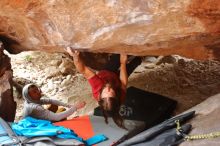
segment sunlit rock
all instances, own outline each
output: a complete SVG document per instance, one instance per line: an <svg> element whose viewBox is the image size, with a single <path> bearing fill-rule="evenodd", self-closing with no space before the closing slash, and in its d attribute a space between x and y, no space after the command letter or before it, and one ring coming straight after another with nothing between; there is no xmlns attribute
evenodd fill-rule
<svg viewBox="0 0 220 146"><path fill-rule="evenodd" d="M136 1L122 0L73 0L69 1L63 0L0 0L0 40L4 41L8 50L15 53L25 50L39 50L57 52L64 52L64 47L72 47L81 51L116 53L126 53L136 55L166 55L175 54L197 59L211 59L220 58L219 48L220 46L220 21L219 17L220 11L220 1L216 0L143 0Z"/></svg>

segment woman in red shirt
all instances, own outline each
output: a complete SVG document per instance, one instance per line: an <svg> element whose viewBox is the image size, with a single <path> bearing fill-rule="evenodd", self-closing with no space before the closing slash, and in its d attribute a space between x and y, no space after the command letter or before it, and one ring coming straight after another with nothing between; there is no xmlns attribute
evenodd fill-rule
<svg viewBox="0 0 220 146"><path fill-rule="evenodd" d="M80 57L79 52L77 51L72 50L71 48L67 48L67 52L72 56L77 70L87 79L90 84L92 88L93 95L102 110L105 120L106 123L108 123L108 114L111 114L114 121L117 125L124 128L123 124L123 120L121 116L119 115L120 105L124 103L125 99L127 82L128 82L128 77L139 64L141 64L141 58L139 57L134 57L127 65L127 55L121 54L120 57L117 53L117 55L112 55L109 62L104 69L98 72L97 74L84 64Z"/></svg>

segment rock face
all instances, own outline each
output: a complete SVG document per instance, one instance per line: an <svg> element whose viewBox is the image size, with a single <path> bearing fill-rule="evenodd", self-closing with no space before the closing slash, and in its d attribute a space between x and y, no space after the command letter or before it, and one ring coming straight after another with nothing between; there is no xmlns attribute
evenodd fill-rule
<svg viewBox="0 0 220 146"><path fill-rule="evenodd" d="M213 96L208 99L204 101L198 105L190 109L189 111L191 111L195 110L196 112L196 117L192 119L190 123L192 124L192 131L188 134L190 135L207 134L219 132L220 127L219 123L220 119L219 115L220 109L220 105L218 104L220 101L220 94L216 94L218 95ZM183 143L179 145L181 146L209 146L207 145L214 146L218 146L220 142L220 138L219 137L216 137L212 138L202 139L190 141L186 141Z"/></svg>
<svg viewBox="0 0 220 146"><path fill-rule="evenodd" d="M220 46L220 1L218 0L164 0L141 0L137 1L119 0L72 0L70 1L62 0L0 0L0 39L5 43L8 50L14 53L26 50L39 50L57 52L64 52L63 48L69 46L82 51L116 53L120 53L124 52L129 54L138 55L163 55L176 54L197 59L216 59L220 58L219 48Z"/></svg>
<svg viewBox="0 0 220 146"><path fill-rule="evenodd" d="M4 48L0 47L0 117L1 117L6 120L11 122L14 121L16 108L16 103L14 102L12 88L12 77L13 77L11 68L10 59L10 58L3 53L3 49Z"/></svg>
<svg viewBox="0 0 220 146"><path fill-rule="evenodd" d="M75 68L72 60L68 58L68 56L61 53L49 53L37 51L27 51L14 55L10 55L11 60L11 64L13 72L13 80L22 86L29 83L35 83L41 88L43 95L49 98L59 100L72 105L79 101L84 101L87 103L85 108L76 112L69 118L81 115L92 113L94 108L97 107L97 103L92 97L91 87L88 82L83 76L83 75L77 72ZM23 98L18 99L14 93L14 97L17 103L16 116L16 122L22 118L24 101Z"/></svg>

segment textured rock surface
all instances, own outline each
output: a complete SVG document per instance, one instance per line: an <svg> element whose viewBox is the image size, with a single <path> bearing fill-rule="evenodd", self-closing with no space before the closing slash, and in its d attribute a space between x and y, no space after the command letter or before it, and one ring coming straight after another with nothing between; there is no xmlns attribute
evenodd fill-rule
<svg viewBox="0 0 220 146"><path fill-rule="evenodd" d="M10 61L10 58L3 53L3 49L0 45L0 117L8 121L14 121L16 108L16 103L14 102L12 88L12 73Z"/></svg>
<svg viewBox="0 0 220 146"><path fill-rule="evenodd" d="M156 0L134 0L130 1L126 0L72 0L70 1L62 0L0 0L0 40L4 41L8 47L7 49L12 52L19 52L22 50L38 50L62 52L64 47L70 46L82 51L105 52L116 53L125 52L130 54L143 55L160 55L177 54L197 59L212 59L220 56L219 50L220 42L220 1L218 0Z"/></svg>
<svg viewBox="0 0 220 146"><path fill-rule="evenodd" d="M177 114L182 112L192 107L213 95L219 93L220 89L220 62L211 60L200 61L189 59L174 55L169 57L161 57L151 63L144 61L142 63L129 78L129 86L134 86L141 89L166 96L178 101L178 105L175 112ZM45 95L51 98L60 100L73 104L78 101L86 101L86 107L75 113L71 116L90 114L97 105L96 101L92 98L91 87L85 78L75 70L72 60L67 57L67 56L60 53L35 52L29 51L14 55L10 55L14 78L15 81L22 85L32 82L39 85ZM23 105L23 101L21 98L18 102L17 114L16 116L18 120L21 117Z"/></svg>
<svg viewBox="0 0 220 146"><path fill-rule="evenodd" d="M38 85L41 89L44 95L48 97L53 99L60 100L66 103L73 104L77 101L86 101L86 107L74 113L71 117L87 114L92 112L97 105L96 101L92 97L91 88L85 78L81 74L77 73L74 66L72 61L67 56L60 53L56 53L36 52L29 51L27 52L23 52L19 54L15 55L10 55L11 59L12 68L14 73L14 80L20 84L24 85L28 83L34 83ZM16 116L16 120L20 119L22 115L23 105L23 98L20 99L14 98L17 99L18 106Z"/></svg>
<svg viewBox="0 0 220 146"><path fill-rule="evenodd" d="M191 123L193 127L192 132L191 130L190 135L202 134L206 134L218 132L220 131L220 126L219 124L220 118L219 114L220 110L220 104L219 106L220 100L220 94L218 94L204 101L200 104L189 110L195 110L197 115L196 117L192 119ZM181 144L180 146L219 146L220 141L220 137L216 137L218 138L208 139L197 140L191 141L187 141Z"/></svg>

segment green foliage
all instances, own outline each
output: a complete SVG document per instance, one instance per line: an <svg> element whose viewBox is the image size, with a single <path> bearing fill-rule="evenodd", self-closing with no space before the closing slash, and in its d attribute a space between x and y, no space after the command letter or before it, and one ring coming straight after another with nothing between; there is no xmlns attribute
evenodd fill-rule
<svg viewBox="0 0 220 146"><path fill-rule="evenodd" d="M24 59L26 60L24 61L31 62L33 58L29 55L26 55Z"/></svg>

